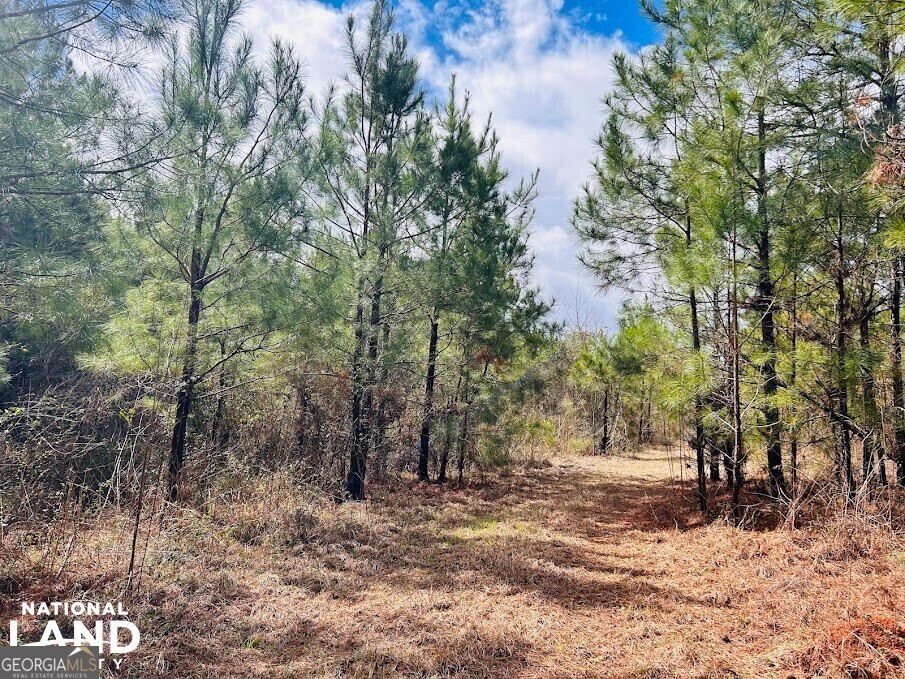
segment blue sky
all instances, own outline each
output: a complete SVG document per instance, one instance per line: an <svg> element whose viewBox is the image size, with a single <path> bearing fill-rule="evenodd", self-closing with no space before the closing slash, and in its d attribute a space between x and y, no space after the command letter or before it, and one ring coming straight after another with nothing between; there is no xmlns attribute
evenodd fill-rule
<svg viewBox="0 0 905 679"><path fill-rule="evenodd" d="M618 31L623 33L629 41L639 44L649 44L657 39L657 35L653 25L643 16L638 3L634 0L600 0L596 2L584 0L569 0L564 3L563 11L584 20L584 27L590 31L603 34L612 34Z"/></svg>
<svg viewBox="0 0 905 679"><path fill-rule="evenodd" d="M546 295L556 299L556 319L594 327L612 326L620 301L613 295L598 295L593 277L576 262L577 249L569 225L572 202L589 176L594 139L601 123L601 100L611 85L610 65L614 52L634 52L658 37L633 0L395 0L399 26L409 35L412 48L417 54L428 91L444 92L451 73L456 72L458 87L469 91L476 114L482 117L491 112L500 137L504 161L515 177L523 176L540 167L540 196L531 242L536 258L534 278ZM277 35L294 43L306 62L310 88L318 92L346 69L342 38L346 15L365 13L368 1L304 0L250 0L244 21L259 46L265 45L269 36Z"/></svg>
<svg viewBox="0 0 905 679"><path fill-rule="evenodd" d="M580 28L589 32L604 35L611 35L618 32L624 34L629 41L639 44L647 44L655 40L657 36L651 23L644 18L636 0L564 0L559 12L572 20ZM481 0L459 0L442 3L453 10L452 15L461 14L494 4ZM350 3L337 0L324 1L325 5L338 9L348 7ZM421 4L435 6L440 3L425 2ZM442 40L434 40L435 47L441 45ZM435 31L434 38L438 37Z"/></svg>

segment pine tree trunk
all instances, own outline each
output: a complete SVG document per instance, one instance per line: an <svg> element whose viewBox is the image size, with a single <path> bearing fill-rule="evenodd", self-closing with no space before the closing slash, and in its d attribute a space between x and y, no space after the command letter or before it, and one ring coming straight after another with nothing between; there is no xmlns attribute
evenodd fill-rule
<svg viewBox="0 0 905 679"><path fill-rule="evenodd" d="M902 258L897 256L893 259L890 303L891 315L892 354L891 358L892 368L892 396L894 432L893 444L894 448L893 454L897 464L897 481L899 485L905 486L905 388L903 388L901 313L903 266Z"/></svg>
<svg viewBox="0 0 905 679"><path fill-rule="evenodd" d="M700 394L696 393L694 400L694 446L696 458L698 503L700 511L706 513L708 505L705 464L705 445L703 419L703 402ZM701 345L697 301L695 288L691 288L689 294L692 334L692 343L696 361L699 356ZM713 474L713 465L711 465L711 474ZM690 244L690 231L689 233L689 246ZM718 465L717 467L717 479L718 477Z"/></svg>
<svg viewBox="0 0 905 679"><path fill-rule="evenodd" d="M464 470L468 449L469 425L469 415L471 399L470 375L467 366L464 373L464 379L463 392L464 396L463 411L460 418L460 422L458 434L458 470L457 483L462 484L464 480Z"/></svg>
<svg viewBox="0 0 905 679"><path fill-rule="evenodd" d="M720 473L720 455L716 446L712 446L709 458L709 477L710 481L716 483L721 480Z"/></svg>
<svg viewBox="0 0 905 679"><path fill-rule="evenodd" d="M461 416L459 431L458 450L458 468L457 483L462 484L464 480L464 471L468 448L469 426L469 404L466 402L464 411Z"/></svg>
<svg viewBox="0 0 905 679"><path fill-rule="evenodd" d="M846 352L846 299L844 283L844 257L841 230L841 215L838 220L839 231L836 244L836 266L835 285L837 294L836 307L836 334L835 341L836 363L836 396L840 425L839 451L837 465L839 480L846 494L852 494L854 489L851 460L851 431L847 423L849 418L848 403L848 392L845 372Z"/></svg>
<svg viewBox="0 0 905 679"><path fill-rule="evenodd" d="M186 346L179 388L176 397L176 409L174 425L172 433L168 468L170 485L169 492L170 500L176 502L179 494L179 478L184 462L189 420L193 403L194 388L196 379L198 328L201 313L203 288L202 255L199 245L204 219L204 209L199 207L195 214L195 241L189 266L189 278L190 296L187 320Z"/></svg>
<svg viewBox="0 0 905 679"><path fill-rule="evenodd" d="M201 301L200 290L197 295L193 292L188 314L187 347L180 381L180 385L176 398L176 412L172 436L169 462L170 496L170 501L176 501L178 497L179 485L179 476L184 463L188 424L192 406L195 378L195 368L197 357L197 344L198 324L200 316Z"/></svg>
<svg viewBox="0 0 905 679"><path fill-rule="evenodd" d="M353 374L356 364L358 369L358 387L353 389L353 442L347 484L347 496L353 500L363 500L369 450L373 432L372 427L375 421L374 384L374 373L378 357L378 330L381 324L381 304L383 277L379 275L374 284L367 325L364 321L364 300L360 300L360 313L361 321L356 324L357 353L360 347L365 359L359 357L353 361ZM385 261L386 251L382 250L378 267ZM355 315L359 319L359 309Z"/></svg>
<svg viewBox="0 0 905 679"><path fill-rule="evenodd" d="M732 245L732 280L730 300L730 325L732 400L733 432L732 462L731 466L732 500L732 509L734 520L738 523L741 518L739 513L740 507L740 494L743 481L742 466L744 459L741 410L740 355L739 329L737 267L737 233L733 230Z"/></svg>
<svg viewBox="0 0 905 679"><path fill-rule="evenodd" d="M303 383L299 390L299 415L297 424L296 441L296 447L300 457L304 454L307 441L309 418L309 406L311 398L310 391L307 383Z"/></svg>
<svg viewBox="0 0 905 679"><path fill-rule="evenodd" d="M607 455L610 445L609 414L609 387L607 386L604 391L602 422L602 429L600 446L602 455Z"/></svg>
<svg viewBox="0 0 905 679"><path fill-rule="evenodd" d="M418 472L418 478L422 481L429 481L428 467L431 429L432 424L434 403L434 392L439 326L439 313L436 307L432 310L427 361L427 368L420 439L420 446Z"/></svg>
<svg viewBox="0 0 905 679"><path fill-rule="evenodd" d="M757 203L759 230L757 252L758 258L757 303L756 308L761 317L761 341L766 357L761 367L765 403L763 409L765 421L764 437L766 441L768 469L772 495L781 499L786 493L782 462L780 413L776 403L777 384L775 327L773 311L775 296L771 270L770 236L770 225L767 213L766 156L766 129L763 109L758 112L758 154Z"/></svg>
<svg viewBox="0 0 905 679"><path fill-rule="evenodd" d="M366 416L366 369L364 363L367 339L364 320L364 309L366 301L364 291L364 281L359 284L358 300L356 307L355 336L355 346L351 369L351 420L352 436L349 467L347 476L346 493L350 500L364 500L364 480L366 469L367 448L368 444L367 426L364 420Z"/></svg>
<svg viewBox="0 0 905 679"><path fill-rule="evenodd" d="M726 442L728 434L719 426L713 427L709 433L702 423L703 447L710 450L710 480L714 482L720 482L720 465L723 464L727 477L729 472L729 466L731 462L728 458L728 447ZM720 290L718 286L713 293L713 328L730 327L729 323L724 323L720 303ZM722 388L728 413L730 409L731 379L724 373L721 377L724 382ZM722 349L718 342L715 348L718 362L720 360ZM728 350L725 355L729 355ZM703 411L703 402L701 406Z"/></svg>
<svg viewBox="0 0 905 679"><path fill-rule="evenodd" d="M905 389L903 383L901 321L901 306L902 282L905 275L905 258L896 255L893 260L890 302L891 317L892 371L893 447L892 455L897 463L897 483L905 487ZM887 128L896 125L900 122L898 83L895 72L896 67L892 40L882 39L877 46L878 73L880 84L880 102L885 115L884 123Z"/></svg>
<svg viewBox="0 0 905 679"><path fill-rule="evenodd" d="M450 450L452 446L452 431L453 427L448 420L444 425L445 432L444 443L441 455L438 475L437 479L438 483L444 483L448 480L447 475L447 470Z"/></svg>
<svg viewBox="0 0 905 679"><path fill-rule="evenodd" d="M637 426L636 439L636 443L639 448L642 446L643 440L645 408L645 386L642 381L640 393L639 408Z"/></svg>
<svg viewBox="0 0 905 679"><path fill-rule="evenodd" d="M734 433L731 437L727 436L721 444L721 449L723 460L723 464L726 477L726 486L729 488L734 488L735 481L734 466L734 444Z"/></svg>

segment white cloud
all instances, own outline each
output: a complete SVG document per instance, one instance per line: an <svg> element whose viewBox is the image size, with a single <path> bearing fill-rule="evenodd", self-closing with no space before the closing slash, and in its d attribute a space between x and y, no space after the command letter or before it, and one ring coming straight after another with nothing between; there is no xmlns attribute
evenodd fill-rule
<svg viewBox="0 0 905 679"><path fill-rule="evenodd" d="M566 306L576 295L595 307L590 316L595 324L612 325L617 304L614 297L601 298L589 274L581 270L576 258L578 247L568 234L572 199L590 175L590 161L594 152L593 140L601 124L601 99L612 83L611 59L616 51L629 51L618 35L609 38L584 32L562 13L563 0L492 0L479 11L466 14L465 23L448 28L443 37L450 54L425 71L435 89L443 86L452 71L457 72L459 85L470 92L476 111L482 115L492 111L494 124L499 133L505 162L515 176L523 176L540 167L541 195L532 246L537 255L535 278L546 294L557 298L557 318L574 321Z"/></svg>
<svg viewBox="0 0 905 679"><path fill-rule="evenodd" d="M608 37L587 33L563 12L563 0L488 0L476 8L456 0L397 0L399 25L407 32L431 91L444 93L451 73L457 73L459 88L469 91L478 120L492 112L494 125L500 135L504 161L516 178L530 174L535 168L541 168L541 194L532 245L537 255L535 278L546 294L558 299L557 318L571 321L566 302L577 295L595 306L589 318L597 325L613 324L615 298L600 298L590 277L575 260L577 249L568 228L572 199L589 176L594 140L601 123L601 98L612 83L611 62L614 52L628 50L619 35ZM345 71L344 22L349 12L361 13L366 3L357 1L338 10L315 0L257 0L246 9L245 26L260 45L266 44L267 36L278 35L294 43L308 65L309 89L317 92ZM435 44L438 29L442 45Z"/></svg>
<svg viewBox="0 0 905 679"><path fill-rule="evenodd" d="M331 82L337 80L346 70L345 39L345 28L346 18L353 8L335 9L315 0L259 0L248 4L243 17L243 27L254 38L257 49L263 51L272 38L278 37L294 45L298 55L303 58L309 91L319 93Z"/></svg>

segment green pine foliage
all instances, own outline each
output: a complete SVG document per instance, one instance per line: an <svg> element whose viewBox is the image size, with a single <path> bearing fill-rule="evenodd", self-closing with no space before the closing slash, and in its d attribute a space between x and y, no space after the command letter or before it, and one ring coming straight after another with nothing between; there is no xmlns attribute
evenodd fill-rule
<svg viewBox="0 0 905 679"><path fill-rule="evenodd" d="M858 486L905 481L905 380L902 371L901 304L905 270L901 3L869 0L676 0L641 4L663 37L636 56L616 55L589 184L577 188L572 219L582 259L604 289L618 289L629 298L611 334L551 323L551 304L532 282L531 237L539 175L511 178L491 119L476 121L466 84L452 77L446 92L427 92L417 58L386 0L346 24L347 70L319 97L306 91L302 54L278 39L257 51L243 32L242 0L52 4L19 0L0 14L0 174L7 188L0 206L0 388L12 455L52 422L81 422L73 439L97 452L109 483L135 484L137 461L122 453L141 437L171 500L193 495L221 473L290 467L345 497L361 500L372 477L412 471L422 480L463 480L470 461L493 463L559 449L603 453L655 444L687 446L695 462L699 505L709 511L713 481L728 473L737 505L744 480L764 476L763 493L784 503L804 472L832 474L849 497ZM93 427L87 394L103 395L118 424ZM159 68L142 92L129 77L139 55ZM18 418L35 403L54 404L26 428ZM87 44L104 69L76 69ZM51 479L75 473L65 450Z"/></svg>
<svg viewBox="0 0 905 679"><path fill-rule="evenodd" d="M2 89L0 93L0 174L11 189L2 204L2 328L5 412L14 424L33 400L58 410L92 393L119 415L115 430L95 431L87 408L66 416L94 442L61 443L51 478L62 484L80 445L97 449L107 488L134 488L147 464L159 464L161 485L172 501L191 496L213 483L228 488L237 474L286 467L355 499L364 496L366 471L378 476L410 465L416 425L426 418L430 475L461 480L486 437L499 434L497 403L515 398L523 375L550 344L555 328L546 319L551 306L531 283L530 231L538 177L510 180L490 121L478 124L454 78L447 93L428 97L406 36L396 29L391 4L378 0L362 23L350 18L345 33L349 68L325 95L312 97L305 89L303 55L278 40L258 52L242 31L242 0L207 0L190 3L108 3L92 18L85 7L21 2L0 22ZM107 66L95 76L80 75L69 60L89 43ZM130 75L137 57L152 57L159 70L138 92ZM432 400L424 403L427 362L433 363ZM58 415L27 425L48 435ZM25 449L12 444L11 455L26 468Z"/></svg>

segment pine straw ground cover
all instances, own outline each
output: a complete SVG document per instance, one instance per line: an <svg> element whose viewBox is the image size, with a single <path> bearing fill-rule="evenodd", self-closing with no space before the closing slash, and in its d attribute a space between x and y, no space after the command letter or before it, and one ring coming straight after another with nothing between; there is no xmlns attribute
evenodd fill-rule
<svg viewBox="0 0 905 679"><path fill-rule="evenodd" d="M857 519L836 520L819 528L736 529L720 519L706 523L697 518L689 484L675 481L680 468L661 451L650 451L637 458L567 458L544 468L522 469L483 479L464 489L403 483L373 487L368 503L340 505L307 499L277 478L197 510L171 508L149 521L148 556L137 594L124 598L143 635L141 648L127 659L121 675L133 677L878 677L905 676L905 547L889 531ZM102 516L71 534L60 524L53 563L34 536L21 529L4 535L1 616L15 618L19 600L119 598L128 557L129 518Z"/></svg>

